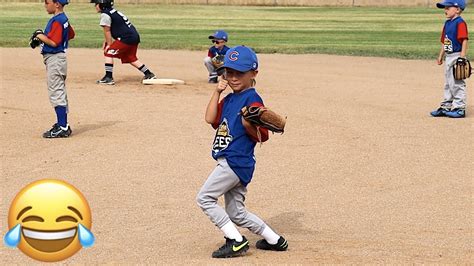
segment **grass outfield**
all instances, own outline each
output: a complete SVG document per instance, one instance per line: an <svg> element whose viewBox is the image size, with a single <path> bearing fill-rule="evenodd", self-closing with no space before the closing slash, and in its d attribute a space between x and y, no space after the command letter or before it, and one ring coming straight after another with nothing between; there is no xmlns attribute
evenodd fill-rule
<svg viewBox="0 0 474 266"><path fill-rule="evenodd" d="M206 50L211 44L206 37L216 29L225 29L229 34L229 46L243 44L253 47L257 52L270 53L314 53L432 59L437 57L440 46L439 40L444 19L442 10L434 8L353 8L305 7L257 7L186 5L119 5L115 7L124 12L139 31L142 39L140 47L147 49L169 49ZM43 3L2 3L0 9L0 47L28 47L28 38L36 28L44 28L50 16L45 12ZM99 18L92 4L71 4L66 7L66 11L77 34L75 40L71 42L71 47L83 47L98 48L102 46L103 34L98 22ZM468 10L462 15L467 22L474 20L474 16Z"/></svg>

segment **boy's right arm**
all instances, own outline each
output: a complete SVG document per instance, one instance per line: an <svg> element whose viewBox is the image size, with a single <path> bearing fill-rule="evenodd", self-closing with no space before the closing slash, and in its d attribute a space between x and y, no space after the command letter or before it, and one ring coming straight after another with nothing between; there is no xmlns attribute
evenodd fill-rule
<svg viewBox="0 0 474 266"><path fill-rule="evenodd" d="M444 53L445 55L444 45L441 45L441 49L439 55L437 59L437 63L438 65L442 65L443 63Z"/></svg>
<svg viewBox="0 0 474 266"><path fill-rule="evenodd" d="M228 84L229 83L225 80L220 80L218 85L214 91L209 102L207 107L205 116L205 120L208 124L212 124L215 123L218 115L218 108L220 96L223 91L227 88Z"/></svg>
<svg viewBox="0 0 474 266"><path fill-rule="evenodd" d="M106 49L112 44L113 40L111 33L110 27L106 26L101 26L103 27L105 43L104 44L104 50Z"/></svg>

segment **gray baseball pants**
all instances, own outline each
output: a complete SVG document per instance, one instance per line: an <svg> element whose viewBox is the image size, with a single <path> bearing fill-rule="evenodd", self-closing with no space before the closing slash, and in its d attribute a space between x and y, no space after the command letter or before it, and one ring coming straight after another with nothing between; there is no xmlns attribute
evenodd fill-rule
<svg viewBox="0 0 474 266"><path fill-rule="evenodd" d="M58 53L54 54L44 54L43 57L44 63L46 67L47 77L48 95L51 103L53 107L60 106L65 106L67 110L68 108L67 92L66 89L65 82L67 74L67 62L65 53Z"/></svg>
<svg viewBox="0 0 474 266"><path fill-rule="evenodd" d="M208 70L209 74L209 78L213 78L217 77L217 74L216 69L212 63L211 58L209 57L205 57L204 60L204 64Z"/></svg>
<svg viewBox="0 0 474 266"><path fill-rule="evenodd" d="M463 109L466 107L466 82L463 80L455 80L453 73L453 67L456 61L456 59L460 57L460 52L456 53L446 54L445 65L445 77L444 94L444 98L441 103L441 107L448 109L460 108Z"/></svg>
<svg viewBox="0 0 474 266"><path fill-rule="evenodd" d="M217 165L202 187L197 196L197 204L217 227L220 228L230 221L238 226L249 229L252 232L260 235L266 226L263 220L246 210L244 203L247 191L246 187L241 184L238 177L228 164L225 158L220 157L217 161ZM218 198L224 194L225 204L225 210L217 203Z"/></svg>

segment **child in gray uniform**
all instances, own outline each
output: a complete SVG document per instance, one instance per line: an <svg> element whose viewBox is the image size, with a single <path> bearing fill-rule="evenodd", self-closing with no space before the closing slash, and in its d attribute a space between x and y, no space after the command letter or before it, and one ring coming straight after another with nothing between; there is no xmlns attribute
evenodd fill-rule
<svg viewBox="0 0 474 266"><path fill-rule="evenodd" d="M228 35L225 31L219 30L213 34L208 37L212 42L213 44L208 51L208 55L204 59L204 63L209 73L208 83L218 83L218 77L216 69L222 65L223 61L217 59L220 56L224 56L229 49L226 45L228 39Z"/></svg>
<svg viewBox="0 0 474 266"><path fill-rule="evenodd" d="M36 30L31 40L37 40L37 44L42 43L42 52L44 63L46 66L47 75L48 93L50 102L56 111L57 121L50 130L46 131L43 135L44 138L62 138L69 137L72 132L67 120L68 106L68 102L65 82L67 74L67 62L65 53L68 46L68 41L73 38L75 34L63 10L64 6L68 4L68 0L45 0L45 7L48 14L54 15L49 21L44 31L40 30ZM30 43L32 48L36 47L35 41Z"/></svg>
<svg viewBox="0 0 474 266"><path fill-rule="evenodd" d="M226 241L224 245L212 253L213 258L225 258L243 255L249 248L249 241L241 235L236 226L244 227L264 238L256 242L257 249L280 251L285 251L288 247L288 243L285 238L277 234L258 216L246 210L244 202L247 191L247 186L251 181L255 167L254 147L259 140L263 142L268 139L268 130L261 127L257 128L241 117L240 110L245 106L263 106L263 101L254 87L258 66L257 56L250 48L243 46L238 46L227 50L222 68L225 72L224 77L219 83L212 95L207 108L205 118L206 122L212 125L216 132L212 149L212 156L217 162L217 166L207 179L197 196L197 203L216 226L224 233ZM223 195L225 199L225 210L217 204L217 199ZM220 101L221 93L229 87L233 90Z"/></svg>
<svg viewBox="0 0 474 266"><path fill-rule="evenodd" d="M454 64L459 60L464 60L466 56L468 45L468 34L467 25L460 15L465 8L465 0L446 0L437 4L437 8L443 8L446 18L441 37L441 48L437 62L438 65L442 65L445 59L445 74L444 97L438 109L429 113L434 117L441 117L445 116L453 118L461 118L465 117L466 99L466 81L454 79L453 70Z"/></svg>

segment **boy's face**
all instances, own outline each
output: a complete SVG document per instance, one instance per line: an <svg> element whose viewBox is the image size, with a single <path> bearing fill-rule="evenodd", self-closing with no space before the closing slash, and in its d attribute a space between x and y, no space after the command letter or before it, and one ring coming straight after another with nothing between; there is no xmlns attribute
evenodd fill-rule
<svg viewBox="0 0 474 266"><path fill-rule="evenodd" d="M451 19L453 18L460 13L460 8L452 6L450 7L445 7L444 10L446 17L447 18Z"/></svg>
<svg viewBox="0 0 474 266"><path fill-rule="evenodd" d="M224 40L220 40L214 39L211 41L213 42L215 47L218 48L222 48L225 44L226 42Z"/></svg>
<svg viewBox="0 0 474 266"><path fill-rule="evenodd" d="M44 2L45 8L48 14L54 14L56 10L58 7L59 3L54 3L53 0L44 0Z"/></svg>
<svg viewBox="0 0 474 266"><path fill-rule="evenodd" d="M239 92L245 89L249 88L253 86L252 81L253 78L254 80L256 76L258 72L259 71L253 71L241 72L230 68L226 68L225 70L224 77L228 82L228 83L234 92Z"/></svg>

